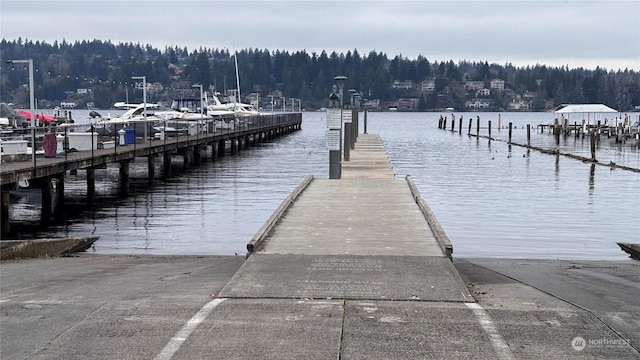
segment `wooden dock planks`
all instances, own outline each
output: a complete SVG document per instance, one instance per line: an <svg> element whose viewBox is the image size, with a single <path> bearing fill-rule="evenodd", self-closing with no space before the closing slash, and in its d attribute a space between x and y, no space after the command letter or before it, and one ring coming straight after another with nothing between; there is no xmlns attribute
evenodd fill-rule
<svg viewBox="0 0 640 360"><path fill-rule="evenodd" d="M315 180L309 184L287 211L264 241L258 253L267 254L350 255L440 256L444 255L435 238L434 234L416 202L405 180L395 178L380 136L373 134L361 134L351 154L351 161L343 162L342 179Z"/></svg>

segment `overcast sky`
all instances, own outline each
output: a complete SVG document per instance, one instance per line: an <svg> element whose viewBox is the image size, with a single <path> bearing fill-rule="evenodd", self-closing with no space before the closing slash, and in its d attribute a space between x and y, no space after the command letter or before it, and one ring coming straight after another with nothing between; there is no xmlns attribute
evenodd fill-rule
<svg viewBox="0 0 640 360"><path fill-rule="evenodd" d="M412 59L421 54L431 61L467 60L521 66L540 64L594 69L597 65L612 70L629 68L640 72L640 0L575 1L570 0L504 1L432 1L428 0L400 1L351 1L347 0L297 1L195 1L187 0L125 1L103 0L65 1L0 0L0 32L4 40L24 39L54 42L98 39L114 43L127 42L147 44L163 49L167 46L187 47L191 51L199 48L276 50L338 53L356 50L363 56L372 51L384 53L390 58L400 55Z"/></svg>

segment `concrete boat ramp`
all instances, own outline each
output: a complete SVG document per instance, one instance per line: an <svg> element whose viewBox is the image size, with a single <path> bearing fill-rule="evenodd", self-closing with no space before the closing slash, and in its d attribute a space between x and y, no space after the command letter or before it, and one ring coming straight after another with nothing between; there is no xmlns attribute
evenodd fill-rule
<svg viewBox="0 0 640 360"><path fill-rule="evenodd" d="M249 257L142 257L81 255L76 257L2 262L0 355L5 359L499 359L540 358L636 359L640 357L640 299L637 295L640 272L634 262L608 263L552 262L451 259L451 245L409 179L395 179L379 137L361 135L340 180L308 179L289 196L249 243Z"/></svg>

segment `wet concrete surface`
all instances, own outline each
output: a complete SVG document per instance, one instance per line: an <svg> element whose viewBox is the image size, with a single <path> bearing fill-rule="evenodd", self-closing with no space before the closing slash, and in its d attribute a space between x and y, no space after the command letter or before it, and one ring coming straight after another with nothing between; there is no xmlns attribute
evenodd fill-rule
<svg viewBox="0 0 640 360"><path fill-rule="evenodd" d="M249 288L262 286L255 278L243 277L243 287L248 293L219 295L245 262L244 257L221 257L117 256L83 254L72 257L2 261L0 267L0 359L271 359L294 358L317 359L413 359L417 358L494 359L546 358L551 359L640 359L640 319L639 262L559 261L486 259L455 259L454 264L464 284L474 299L470 301L449 301L421 299L394 301L374 296L352 299L336 297L297 297L271 290L265 298L258 292L249 297ZM264 265L262 277L268 276L270 267ZM275 269L286 265L286 259L281 259ZM401 289L403 279L399 277L395 286ZM406 281L416 281L411 275Z"/></svg>

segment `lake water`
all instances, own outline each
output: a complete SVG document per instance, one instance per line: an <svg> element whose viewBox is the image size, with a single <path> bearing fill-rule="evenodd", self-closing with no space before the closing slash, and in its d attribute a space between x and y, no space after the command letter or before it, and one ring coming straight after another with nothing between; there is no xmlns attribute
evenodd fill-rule
<svg viewBox="0 0 640 360"><path fill-rule="evenodd" d="M492 137L506 139L509 131L497 129L498 113L456 113L456 118L463 117L463 134L437 129L438 118L445 114L451 120L451 114L427 113L368 113L368 132L381 134L397 178L410 175L452 242L455 257L628 260L615 242L637 242L640 238L640 173L587 163L567 157L544 154L502 142L466 136L468 121L479 116L482 121L481 135L487 135L486 120L493 120ZM128 197L116 197L118 172L115 167L97 171L96 202L92 207L85 204L86 185L83 171L66 178L67 219L48 229L23 233L23 237L100 236L91 252L106 254L219 255L246 254L246 244L290 192L309 174L322 179L328 178L328 153L324 148L325 113L308 112L303 115L302 130L265 144L183 171L178 158L174 163L174 177L167 180L158 179L152 188L148 188L146 178L146 160L140 159L131 167L132 188ZM554 144L553 135L535 133L535 125L554 121L550 113L501 113L502 127L514 123L513 142L526 143L526 124L532 124L532 144L550 149ZM636 146L618 146L603 138L597 153L598 161L640 168L640 153ZM29 225L38 218L39 207L36 195L12 199L11 219L18 226ZM590 157L589 141L569 137L561 141L560 151Z"/></svg>

